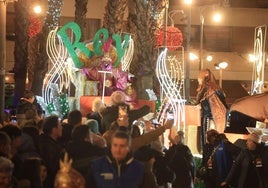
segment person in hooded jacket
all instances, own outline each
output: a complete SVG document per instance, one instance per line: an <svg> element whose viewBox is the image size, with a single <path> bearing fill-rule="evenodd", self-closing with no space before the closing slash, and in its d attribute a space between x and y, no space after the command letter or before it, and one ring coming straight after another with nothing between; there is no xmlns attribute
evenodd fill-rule
<svg viewBox="0 0 268 188"><path fill-rule="evenodd" d="M261 131L254 131L248 135L246 144L247 148L242 150L235 160L229 173L226 179L221 184L222 187L231 184L235 180L237 184L237 188L268 188L268 148L261 141Z"/></svg>

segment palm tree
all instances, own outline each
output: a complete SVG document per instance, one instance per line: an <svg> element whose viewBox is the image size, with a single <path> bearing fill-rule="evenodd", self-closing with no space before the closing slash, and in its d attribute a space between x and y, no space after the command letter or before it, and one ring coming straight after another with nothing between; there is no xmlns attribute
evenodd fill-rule
<svg viewBox="0 0 268 188"><path fill-rule="evenodd" d="M146 98L147 94L145 93L145 89L152 89L154 84L154 76L155 64L157 57L157 51L155 48L155 32L161 22L166 0L146 0L148 1L140 0L129 0L128 3L129 10L128 21L128 29L130 32L135 34L135 53L134 58L131 65L131 72L138 76L138 86L139 90L138 93L141 98Z"/></svg>
<svg viewBox="0 0 268 188"><path fill-rule="evenodd" d="M14 59L15 57L14 70L15 85L14 96L14 105L16 106L18 101L22 96L25 89L26 83L27 70L28 58L28 43L29 39L28 34L28 27L29 23L28 16L28 1L26 0L19 0L14 4L15 12L15 38Z"/></svg>
<svg viewBox="0 0 268 188"><path fill-rule="evenodd" d="M53 29L59 25L59 21L61 12L62 4L63 4L62 0L48 0L48 9L46 17L43 26L42 31L40 32L36 41L36 47L38 50L36 55L37 55L34 71L34 77L31 90L37 95L41 95L42 91L43 83L43 81L48 70L48 58L46 50L47 37L49 33L50 30Z"/></svg>
<svg viewBox="0 0 268 188"><path fill-rule="evenodd" d="M87 8L88 0L75 0L75 21L80 27L82 32L81 39L79 40L84 41L85 36L83 35L85 35L86 25L86 18Z"/></svg>
<svg viewBox="0 0 268 188"><path fill-rule="evenodd" d="M119 33L123 30L124 24L123 26L124 20L124 15L126 8L127 4L127 0L108 0L107 3L105 10L104 20L103 27L107 29L108 30L110 35L117 33Z"/></svg>

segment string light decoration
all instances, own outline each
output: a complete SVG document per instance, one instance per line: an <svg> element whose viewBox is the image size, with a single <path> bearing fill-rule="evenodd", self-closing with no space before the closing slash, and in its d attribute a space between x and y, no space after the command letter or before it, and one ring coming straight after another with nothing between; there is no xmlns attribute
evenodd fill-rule
<svg viewBox="0 0 268 188"><path fill-rule="evenodd" d="M60 112L62 115L63 116L67 115L70 109L69 106L68 100L68 96L65 94L61 94L58 99L59 101L60 108Z"/></svg>
<svg viewBox="0 0 268 188"><path fill-rule="evenodd" d="M121 70L124 71L128 72L129 70L130 65L133 58L134 50L134 41L132 37L131 38L131 34L128 42L128 47L127 47L125 52L121 60ZM125 42L124 40L123 43Z"/></svg>
<svg viewBox="0 0 268 188"><path fill-rule="evenodd" d="M57 27L58 27L59 20L61 15L61 8L63 4L62 0L48 0L48 8L47 15L45 19L44 25L51 30Z"/></svg>
<svg viewBox="0 0 268 188"><path fill-rule="evenodd" d="M59 99L60 101L60 106L55 106L50 103L54 103L57 98L62 96L64 92L68 91L70 84L71 80L70 82L71 77L68 74L68 70L69 68L67 63L66 60L68 56L68 53L66 49L63 44L62 40L57 35L58 27L54 28L56 29L51 30L48 36L46 48L48 57L49 57L51 64L51 68L48 72L45 77L43 86L42 91L42 95L46 104L50 104L48 107L50 108L49 111L54 110L58 110L65 113L66 109L68 109L65 105L63 99L61 98ZM63 106L61 106L62 103Z"/></svg>
<svg viewBox="0 0 268 188"><path fill-rule="evenodd" d="M156 47L164 46L165 40L165 33L166 35L166 45L169 47L166 47L170 50L176 50L182 44L183 40L183 36L181 31L177 28L173 26L167 26L166 32L164 28L162 28L156 31L156 41L155 43Z"/></svg>
<svg viewBox="0 0 268 188"><path fill-rule="evenodd" d="M265 25L261 26L259 26L255 28L254 45L254 63L253 70L251 91L251 95L256 94L263 93L264 77L265 56L265 44L266 40L267 26Z"/></svg>
<svg viewBox="0 0 268 188"><path fill-rule="evenodd" d="M28 36L31 38L35 36L41 31L42 25L42 24L39 18L35 16L34 17L33 15L29 17L29 23Z"/></svg>
<svg viewBox="0 0 268 188"><path fill-rule="evenodd" d="M183 67L184 55L183 57L184 52L183 47L177 47L177 49L180 48L179 55L172 54L168 55L168 48L165 48L159 55L157 60L156 69L156 75L159 81L161 89L162 89L165 95L165 99L162 103L164 110L160 110L159 117L159 121L166 117L165 111L168 110L172 112L174 120L174 125L177 126L177 129L180 130L180 125L184 122L185 124L185 101L183 97L184 95L184 66ZM185 125L183 123L183 129L185 129Z"/></svg>

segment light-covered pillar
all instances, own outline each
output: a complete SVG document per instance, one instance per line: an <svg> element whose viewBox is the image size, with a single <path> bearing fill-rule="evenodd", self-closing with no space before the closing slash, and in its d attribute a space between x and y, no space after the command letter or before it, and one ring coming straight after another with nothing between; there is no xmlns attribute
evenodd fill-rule
<svg viewBox="0 0 268 188"><path fill-rule="evenodd" d="M7 2L4 0L0 0L0 111L1 119L3 119L4 106L5 102L5 71L6 53L6 8Z"/></svg>

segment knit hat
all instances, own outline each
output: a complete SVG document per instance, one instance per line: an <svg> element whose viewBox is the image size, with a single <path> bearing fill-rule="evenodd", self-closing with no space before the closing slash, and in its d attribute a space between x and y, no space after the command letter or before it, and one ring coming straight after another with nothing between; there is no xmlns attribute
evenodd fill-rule
<svg viewBox="0 0 268 188"><path fill-rule="evenodd" d="M111 96L111 105L114 105L125 102L125 94L121 91L114 91Z"/></svg>
<svg viewBox="0 0 268 188"><path fill-rule="evenodd" d="M262 135L261 131L255 131L251 133L250 133L247 138L247 140L250 140L256 143L261 143L261 135Z"/></svg>

